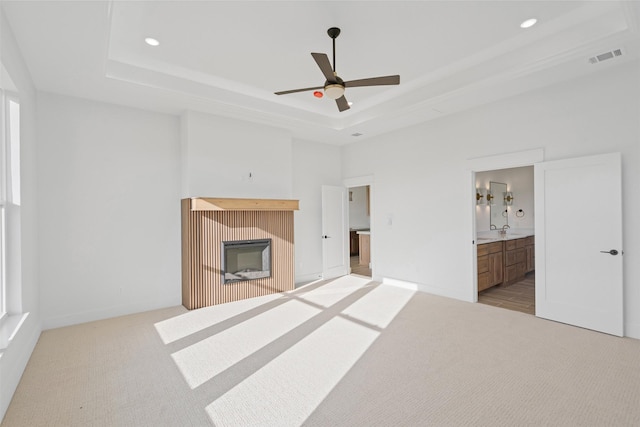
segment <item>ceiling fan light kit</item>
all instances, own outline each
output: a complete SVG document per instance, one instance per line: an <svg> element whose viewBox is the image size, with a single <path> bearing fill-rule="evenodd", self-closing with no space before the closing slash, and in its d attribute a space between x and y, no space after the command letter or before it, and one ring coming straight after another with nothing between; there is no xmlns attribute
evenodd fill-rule
<svg viewBox="0 0 640 427"><path fill-rule="evenodd" d="M325 86L324 91L326 96L334 100L339 98L344 95L345 88L343 85L337 84L329 84Z"/></svg>
<svg viewBox="0 0 640 427"><path fill-rule="evenodd" d="M327 97L335 100L339 111L341 112L350 109L350 104L346 99L344 95L346 87L358 87L388 85L399 85L400 75L397 75L368 78L349 81L346 82L338 76L335 70L335 40L339 35L341 30L335 26L327 30L327 33L332 40L333 44L333 67L325 53L311 53L312 56L326 79L324 86L313 87L276 92L275 95L281 95L313 90L316 97L320 98L318 89L324 89L324 93Z"/></svg>

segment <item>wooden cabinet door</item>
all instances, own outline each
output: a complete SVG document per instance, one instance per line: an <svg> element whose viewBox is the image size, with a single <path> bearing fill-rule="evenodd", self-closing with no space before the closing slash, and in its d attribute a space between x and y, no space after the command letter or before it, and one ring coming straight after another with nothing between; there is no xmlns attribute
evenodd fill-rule
<svg viewBox="0 0 640 427"><path fill-rule="evenodd" d="M534 271L535 267L535 247L532 245L526 247L526 272L529 272Z"/></svg>
<svg viewBox="0 0 640 427"><path fill-rule="evenodd" d="M516 259L517 252L518 251L512 250L505 252L505 266L509 266L513 265L517 263L517 257Z"/></svg>
<svg viewBox="0 0 640 427"><path fill-rule="evenodd" d="M526 273L526 263L523 262L521 263L516 264L517 268L517 272L518 280L522 280L524 277Z"/></svg>
<svg viewBox="0 0 640 427"><path fill-rule="evenodd" d="M350 254L351 256L355 256L359 255L359 237L356 231L350 231Z"/></svg>
<svg viewBox="0 0 640 427"><path fill-rule="evenodd" d="M360 238L359 243L359 265L369 266L370 262L370 235L366 234L360 234L359 237Z"/></svg>
<svg viewBox="0 0 640 427"><path fill-rule="evenodd" d="M513 264L515 265L508 266L504 269L505 273L504 281L508 283L505 284L511 284L517 280L519 276L518 271L518 264Z"/></svg>
<svg viewBox="0 0 640 427"><path fill-rule="evenodd" d="M502 251L497 253L493 253L488 256L489 272L491 277L490 280L491 285L495 285L499 284L503 282L503 255Z"/></svg>
<svg viewBox="0 0 640 427"><path fill-rule="evenodd" d="M485 272L483 273L479 273L478 276L478 292L482 291L492 286L491 281L491 277L489 272Z"/></svg>
<svg viewBox="0 0 640 427"><path fill-rule="evenodd" d="M489 272L489 256L485 255L486 256L479 256L477 260L477 270L479 274L481 273L485 273Z"/></svg>
<svg viewBox="0 0 640 427"><path fill-rule="evenodd" d="M503 268L504 264L503 257L503 242L494 242L492 243L479 245L477 251L478 290L480 291L499 284L503 282L504 278L504 273Z"/></svg>

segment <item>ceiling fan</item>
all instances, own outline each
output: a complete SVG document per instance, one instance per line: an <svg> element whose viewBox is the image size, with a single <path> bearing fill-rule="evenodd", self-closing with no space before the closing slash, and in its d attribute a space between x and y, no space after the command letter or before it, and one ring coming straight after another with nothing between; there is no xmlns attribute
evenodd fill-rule
<svg viewBox="0 0 640 427"><path fill-rule="evenodd" d="M338 108L340 112L350 109L349 104L344 95L345 88L370 86L393 85L398 85L400 82L400 75L395 75L369 78L347 81L343 81L337 74L335 70L335 40L339 35L341 30L337 27L333 27L328 29L327 33L333 41L333 68L326 54L322 53L310 53L313 57L326 79L324 86L310 87L306 88L275 92L276 95L281 95L293 93L320 89L324 89L324 93L331 99L335 99Z"/></svg>

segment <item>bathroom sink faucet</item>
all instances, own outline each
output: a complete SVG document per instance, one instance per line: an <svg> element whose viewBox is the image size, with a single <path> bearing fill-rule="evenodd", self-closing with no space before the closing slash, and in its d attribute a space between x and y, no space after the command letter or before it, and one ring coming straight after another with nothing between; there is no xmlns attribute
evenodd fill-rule
<svg viewBox="0 0 640 427"><path fill-rule="evenodd" d="M502 235L506 235L507 233L507 229L511 227L510 226L506 224L503 226L502 226L501 230L498 232Z"/></svg>

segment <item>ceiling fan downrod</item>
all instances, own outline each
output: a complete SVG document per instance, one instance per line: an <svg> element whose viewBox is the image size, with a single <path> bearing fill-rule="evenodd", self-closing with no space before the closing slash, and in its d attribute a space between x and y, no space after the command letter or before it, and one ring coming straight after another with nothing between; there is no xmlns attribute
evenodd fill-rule
<svg viewBox="0 0 640 427"><path fill-rule="evenodd" d="M336 58L335 39L339 36L341 29L336 27L332 27L327 30L328 35L332 38L333 46L333 69L334 75L336 72Z"/></svg>

